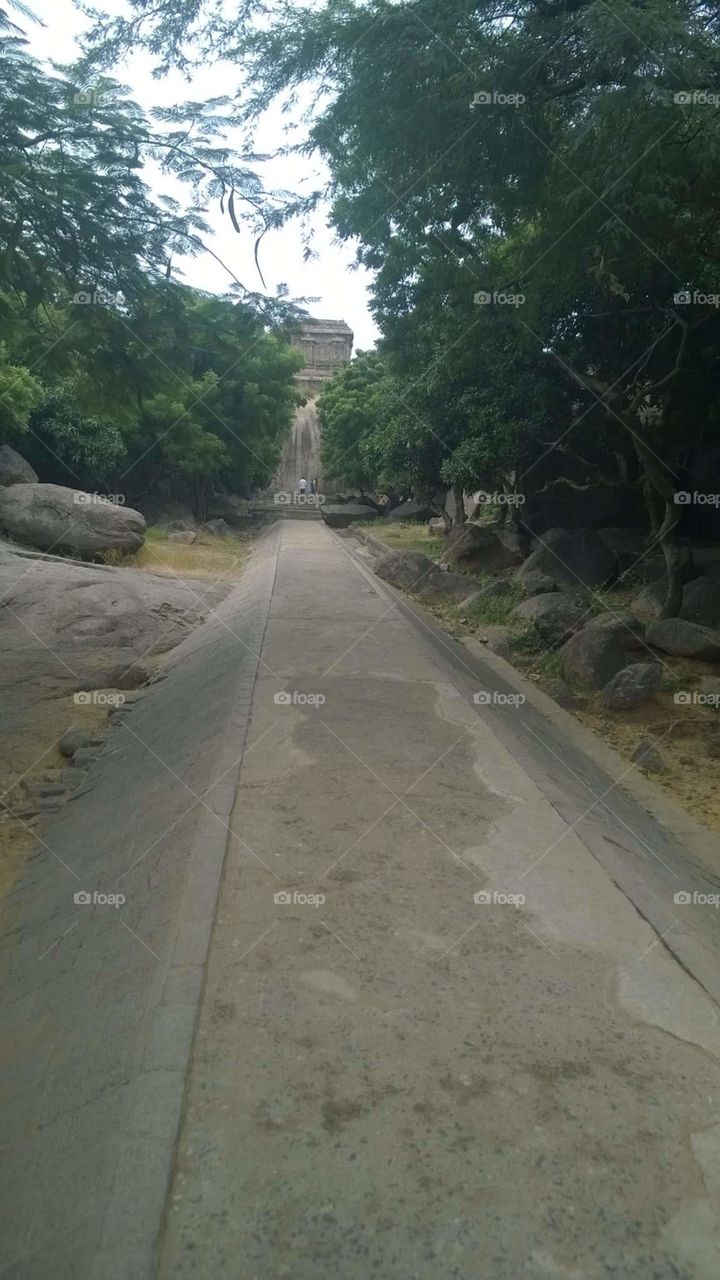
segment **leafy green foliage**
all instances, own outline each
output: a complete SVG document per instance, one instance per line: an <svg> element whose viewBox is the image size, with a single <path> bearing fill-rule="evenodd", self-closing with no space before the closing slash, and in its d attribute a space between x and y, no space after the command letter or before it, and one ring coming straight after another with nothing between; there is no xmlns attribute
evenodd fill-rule
<svg viewBox="0 0 720 1280"><path fill-rule="evenodd" d="M27 430L28 422L32 410L42 397L42 386L38 379L26 368L9 362L4 345L0 343L0 443L11 441L15 436Z"/></svg>

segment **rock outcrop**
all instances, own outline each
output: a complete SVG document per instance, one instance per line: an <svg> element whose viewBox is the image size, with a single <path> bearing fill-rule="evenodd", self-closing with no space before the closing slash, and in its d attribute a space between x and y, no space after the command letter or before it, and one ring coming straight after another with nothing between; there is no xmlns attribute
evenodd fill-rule
<svg viewBox="0 0 720 1280"><path fill-rule="evenodd" d="M40 549L57 553L70 552L84 557L108 550L134 551L143 544L145 533L145 520L140 512L81 491L51 484L19 483L0 489L0 527L13 537Z"/></svg>
<svg viewBox="0 0 720 1280"><path fill-rule="evenodd" d="M2 445L0 449L0 487L4 487L19 484L37 483L38 477L32 466L18 453L8 445Z"/></svg>

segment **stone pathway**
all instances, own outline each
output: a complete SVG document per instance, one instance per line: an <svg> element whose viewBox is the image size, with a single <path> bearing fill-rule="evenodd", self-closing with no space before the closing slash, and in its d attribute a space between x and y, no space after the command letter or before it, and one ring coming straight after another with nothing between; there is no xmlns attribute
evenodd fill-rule
<svg viewBox="0 0 720 1280"><path fill-rule="evenodd" d="M546 763L553 730L522 705L477 705L471 670L403 611L324 526L288 522L281 527L279 556L194 1045L160 1256L159 1277L246 1280L631 1280L714 1280L720 1272L720 1029L717 1006L647 921L659 910L682 931L672 896L691 874L668 833L660 833L619 788L593 828L578 780L588 763ZM640 912L598 858L599 835L619 849L654 906ZM693 908L708 971L719 970L706 930L708 908Z"/></svg>

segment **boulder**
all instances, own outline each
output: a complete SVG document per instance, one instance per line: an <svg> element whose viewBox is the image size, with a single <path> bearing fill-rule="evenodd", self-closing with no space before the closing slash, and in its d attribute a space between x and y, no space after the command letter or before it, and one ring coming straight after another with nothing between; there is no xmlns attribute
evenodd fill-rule
<svg viewBox="0 0 720 1280"><path fill-rule="evenodd" d="M646 628L643 622L637 618L632 613L624 612L605 613L597 615L589 621L588 625L599 627L616 633L626 650L634 650L647 649L646 640Z"/></svg>
<svg viewBox="0 0 720 1280"><path fill-rule="evenodd" d="M511 579L505 578L498 578L485 583L475 594L475 598L486 600L511 597L516 594L516 590Z"/></svg>
<svg viewBox="0 0 720 1280"><path fill-rule="evenodd" d="M203 529L216 536L225 536L231 533L231 526L222 518L217 518L206 521Z"/></svg>
<svg viewBox="0 0 720 1280"><path fill-rule="evenodd" d="M665 773L667 768L661 755L653 743L646 739L642 739L631 756L632 761L648 772L659 774Z"/></svg>
<svg viewBox="0 0 720 1280"><path fill-rule="evenodd" d="M462 575L440 569L432 560L418 552L402 552L398 551L382 556L375 567L375 572L384 580L401 590L410 591L427 599L450 597L460 601L467 598L473 584L472 580Z"/></svg>
<svg viewBox="0 0 720 1280"><path fill-rule="evenodd" d="M546 681L542 686L545 693L550 697L561 707L568 709L576 708L581 701L573 689L563 680L559 678L553 678Z"/></svg>
<svg viewBox="0 0 720 1280"><path fill-rule="evenodd" d="M671 655L686 657L709 662L720 662L720 632L680 618L669 618L653 622L647 630L647 640L649 644Z"/></svg>
<svg viewBox="0 0 720 1280"><path fill-rule="evenodd" d="M610 550L597 533L590 529L567 530L563 529L552 529L536 542L532 551L518 572L518 577L522 582L530 573L538 571L551 577L560 585L593 587L605 585L617 575L617 556Z"/></svg>
<svg viewBox="0 0 720 1280"><path fill-rule="evenodd" d="M441 517L434 517L428 521L428 532L430 536L435 536L438 534L444 535L446 530L446 521Z"/></svg>
<svg viewBox="0 0 720 1280"><path fill-rule="evenodd" d="M700 577L689 582L684 586L682 606L679 613L680 618L707 627L720 630L720 583L704 577Z"/></svg>
<svg viewBox="0 0 720 1280"><path fill-rule="evenodd" d="M192 545L197 541L197 533L192 530L180 530L168 533L168 541L180 544Z"/></svg>
<svg viewBox="0 0 720 1280"><path fill-rule="evenodd" d="M365 494L361 494L356 496L352 495L348 500L351 504L368 507L374 510L378 514L382 514L384 508L372 497Z"/></svg>
<svg viewBox="0 0 720 1280"><path fill-rule="evenodd" d="M375 571L378 576L396 588L407 591L417 591L421 583L431 574L438 571L435 562L420 552L404 551L392 551L382 556L375 566Z"/></svg>
<svg viewBox="0 0 720 1280"><path fill-rule="evenodd" d="M32 466L18 453L8 445L2 445L0 449L0 487L22 484L38 483L38 477Z"/></svg>
<svg viewBox="0 0 720 1280"><path fill-rule="evenodd" d="M424 578L420 587L415 590L426 599L431 600L444 597L448 597L461 602L468 598L468 593L473 584L471 579L464 575L445 570L435 565L434 571Z"/></svg>
<svg viewBox="0 0 720 1280"><path fill-rule="evenodd" d="M661 578L648 583L631 601L631 609L638 618L649 623L658 619L667 593L666 580Z"/></svg>
<svg viewBox="0 0 720 1280"><path fill-rule="evenodd" d="M519 533L509 529L484 527L472 524L454 527L449 537L445 557L447 563L468 570L491 573L515 568L522 563L527 547L526 543Z"/></svg>
<svg viewBox="0 0 720 1280"><path fill-rule="evenodd" d="M603 626L589 625L571 637L564 645L560 652L563 676L571 682L589 689L603 689L615 675L627 665L626 649L617 631Z"/></svg>
<svg viewBox="0 0 720 1280"><path fill-rule="evenodd" d="M507 660L511 657L514 639L514 634L509 628L498 625L485 625L476 632L475 639L484 644L490 651Z"/></svg>
<svg viewBox="0 0 720 1280"><path fill-rule="evenodd" d="M599 536L611 552L617 556L619 571L623 573L634 569L642 562L647 550L647 537L642 531L615 527L597 529Z"/></svg>
<svg viewBox="0 0 720 1280"><path fill-rule="evenodd" d="M576 603L573 598L563 593L558 592L540 594L522 602L513 611L514 616L532 623L541 637L547 644L554 645L560 644L576 631L581 626L587 615L587 609Z"/></svg>
<svg viewBox="0 0 720 1280"><path fill-rule="evenodd" d="M630 709L653 697L660 687L662 679L662 666L654 661L646 663L635 663L620 670L602 690L601 699L606 707L616 710Z"/></svg>
<svg viewBox="0 0 720 1280"><path fill-rule="evenodd" d="M531 571L522 578L522 587L524 595L527 598L546 593L557 592L558 586L554 579L549 576L538 571Z"/></svg>
<svg viewBox="0 0 720 1280"><path fill-rule="evenodd" d="M400 504L386 513L385 519L391 521L413 520L426 522L438 515L438 511L434 509L427 503L412 499Z"/></svg>
<svg viewBox="0 0 720 1280"><path fill-rule="evenodd" d="M378 513L373 507L363 506L350 502L325 504L320 507L323 520L331 528L346 528L354 521L365 521L374 519L378 517Z"/></svg>
<svg viewBox="0 0 720 1280"><path fill-rule="evenodd" d="M140 512L77 490L51 484L19 483L0 489L0 527L21 541L60 554L64 551L88 555L111 549L125 551L135 550L143 544L145 533L145 520Z"/></svg>

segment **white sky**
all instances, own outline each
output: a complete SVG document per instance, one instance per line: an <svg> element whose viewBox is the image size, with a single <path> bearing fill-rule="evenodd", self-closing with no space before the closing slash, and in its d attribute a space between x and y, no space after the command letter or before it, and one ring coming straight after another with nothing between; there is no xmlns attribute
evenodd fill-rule
<svg viewBox="0 0 720 1280"><path fill-rule="evenodd" d="M261 264L269 293L274 294L276 285L285 281L292 297L316 297L320 300L305 307L313 316L345 320L354 331L356 348L369 349L379 336L368 309L367 290L372 276L362 268L350 270L354 255L353 245L336 243L326 221L327 213L321 209L314 218L316 261L303 262L301 229L294 225L266 235L261 250ZM177 71L158 81L151 76L152 60L142 52L109 73L130 88L132 95L146 109L234 93L237 83L237 68L221 64L199 70L189 83ZM16 18L26 31L31 52L38 58L71 63L78 55L77 38L87 23L71 0L30 0L32 8L44 23L44 27ZM253 238L250 231L237 234L218 208L209 208L205 217L213 232L207 243L249 289L262 290L253 259ZM264 164L260 173L267 189L280 188L308 193L317 186L325 171L319 158L293 157ZM208 253L183 262L185 282L207 290L224 291L232 281ZM285 122L279 111L272 111L257 132L253 145L258 153L275 151L284 141L283 129ZM183 200L182 186L160 177L155 189ZM112 13L123 12L122 0L96 0L97 7Z"/></svg>

